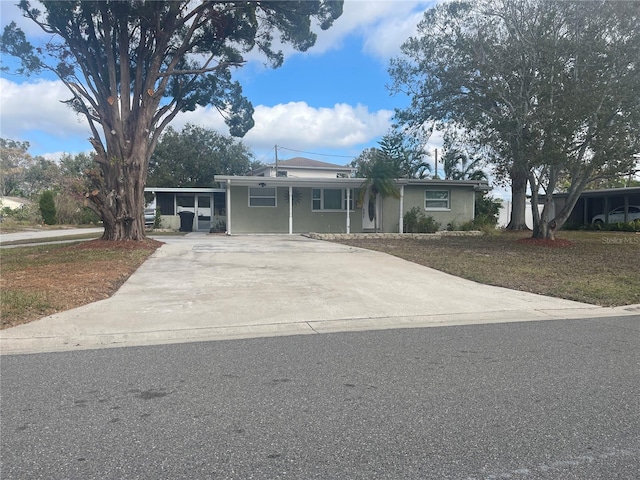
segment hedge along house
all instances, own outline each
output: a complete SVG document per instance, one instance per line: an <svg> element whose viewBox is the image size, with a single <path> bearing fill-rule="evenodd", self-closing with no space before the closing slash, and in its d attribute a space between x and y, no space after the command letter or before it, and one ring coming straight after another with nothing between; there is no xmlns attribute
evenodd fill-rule
<svg viewBox="0 0 640 480"><path fill-rule="evenodd" d="M489 190L485 181L470 181L401 179L395 180L401 197L374 198L366 191L361 203L360 189L365 179L357 178L267 176L227 176L221 175L214 178L226 192L226 222L227 234L254 234L347 233L374 232L377 218L378 232L403 232L403 215L416 206L426 215L430 216L444 228L451 223L461 224L474 219L475 192Z"/></svg>

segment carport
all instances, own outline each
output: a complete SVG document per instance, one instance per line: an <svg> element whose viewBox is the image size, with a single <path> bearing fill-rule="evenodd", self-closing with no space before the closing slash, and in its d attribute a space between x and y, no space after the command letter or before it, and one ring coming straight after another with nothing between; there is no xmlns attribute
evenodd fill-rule
<svg viewBox="0 0 640 480"><path fill-rule="evenodd" d="M640 205L640 187L627 187L625 188L602 189L583 191L566 223L576 225L585 224L590 224L592 219L595 215L604 214L607 216L612 209L625 206L625 213L630 205ZM559 211L567 201L568 193L558 193L554 195L555 210ZM539 196L539 203L544 203L544 196Z"/></svg>
<svg viewBox="0 0 640 480"><path fill-rule="evenodd" d="M155 205L160 211L163 226L182 231L199 231L208 232L224 223L226 219L225 190L218 188L181 188L147 187L145 193L152 194L155 199Z"/></svg>

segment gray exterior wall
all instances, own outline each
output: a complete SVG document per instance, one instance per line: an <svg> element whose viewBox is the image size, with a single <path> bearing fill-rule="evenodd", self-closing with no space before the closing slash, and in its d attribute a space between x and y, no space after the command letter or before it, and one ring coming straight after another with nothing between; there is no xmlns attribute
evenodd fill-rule
<svg viewBox="0 0 640 480"><path fill-rule="evenodd" d="M232 186L231 191L231 234L254 233L289 233L289 219L288 188L277 187L276 207L249 207L248 187ZM295 187L301 194L300 202L293 204L293 233L306 233L310 232L325 233L346 233L346 211L336 212L312 212L312 188ZM361 209L350 212L351 224L351 232L362 232L362 218ZM358 196L357 189L355 195L357 201Z"/></svg>
<svg viewBox="0 0 640 480"><path fill-rule="evenodd" d="M405 186L403 214L407 212L417 205L425 215L433 217L441 225L440 229L446 229L448 224L453 223L460 225L474 218L474 209L475 193L471 187L409 185ZM289 220L288 187L277 187L276 207L249 207L248 187L232 186L231 193L231 234L260 233L285 234L289 232ZM312 188L295 187L300 194L300 201L293 206L293 233L346 233L346 211L332 212L312 211ZM399 216L400 200L389 197L382 201L382 219L379 230L388 233L395 233L399 231ZM449 210L437 210L425 209L425 190L449 190ZM355 188L354 197L355 210L350 212L351 228L352 233L362 232L362 209L359 203L359 191Z"/></svg>
<svg viewBox="0 0 640 480"><path fill-rule="evenodd" d="M448 224L452 223L458 226L474 219L474 213L475 193L473 188L465 187L464 188L452 186L427 186L407 185L404 191L404 203L403 214L409 211L412 207L417 206L421 209L425 216L431 216L436 222L440 223L440 229L446 229ZM425 209L425 190L449 190L450 208L447 210ZM387 215L386 209L383 214L384 218L385 231L398 231L397 222L397 218L393 219L393 215ZM394 200L395 204L392 208L397 212L399 207L399 200ZM392 221L395 221L395 230L387 230L387 228L393 228Z"/></svg>

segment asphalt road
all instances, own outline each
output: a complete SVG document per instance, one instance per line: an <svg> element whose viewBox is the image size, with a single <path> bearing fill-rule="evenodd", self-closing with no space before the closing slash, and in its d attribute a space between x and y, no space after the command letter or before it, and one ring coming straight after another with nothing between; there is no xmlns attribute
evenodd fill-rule
<svg viewBox="0 0 640 480"><path fill-rule="evenodd" d="M1 479L205 479L525 479L637 479L640 468L640 316L616 318L513 323L267 338L1 357Z"/></svg>

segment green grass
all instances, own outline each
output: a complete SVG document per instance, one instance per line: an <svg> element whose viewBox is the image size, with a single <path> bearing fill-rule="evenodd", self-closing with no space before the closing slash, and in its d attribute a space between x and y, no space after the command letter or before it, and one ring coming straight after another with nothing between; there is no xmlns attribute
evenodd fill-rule
<svg viewBox="0 0 640 480"><path fill-rule="evenodd" d="M52 303L45 293L41 292L27 292L19 290L3 290L0 296L1 309L3 318L19 318L27 316L33 316L37 317L42 316L52 309L55 309L55 303Z"/></svg>
<svg viewBox="0 0 640 480"><path fill-rule="evenodd" d="M80 265L84 264L88 266L95 262L113 260L117 260L119 255L119 249L69 249L73 244L48 244L44 245L30 246L8 249L0 249L0 261L3 275L9 274L16 271L28 271L37 267L68 264L75 264Z"/></svg>
<svg viewBox="0 0 640 480"><path fill-rule="evenodd" d="M607 232L560 232L559 238L573 242L572 246L557 248L521 243L518 239L529 237L528 233L503 233L478 237L447 237L437 241L412 239L393 240L385 239L376 239L340 242L360 247L385 252L419 264L482 283L605 306L640 304L640 235L633 233Z"/></svg>

